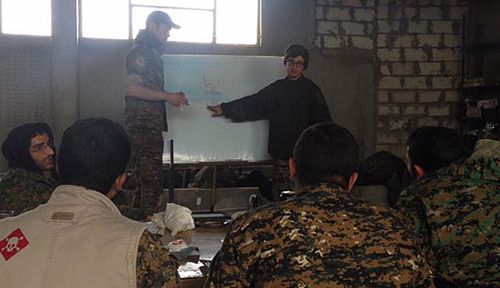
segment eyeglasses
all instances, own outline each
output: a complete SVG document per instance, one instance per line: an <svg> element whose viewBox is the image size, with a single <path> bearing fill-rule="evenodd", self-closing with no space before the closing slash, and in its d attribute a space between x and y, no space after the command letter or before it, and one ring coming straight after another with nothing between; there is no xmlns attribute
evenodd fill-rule
<svg viewBox="0 0 500 288"><path fill-rule="evenodd" d="M298 68L304 68L305 64L304 62L296 62L292 60L286 60L286 65L290 67L295 66Z"/></svg>

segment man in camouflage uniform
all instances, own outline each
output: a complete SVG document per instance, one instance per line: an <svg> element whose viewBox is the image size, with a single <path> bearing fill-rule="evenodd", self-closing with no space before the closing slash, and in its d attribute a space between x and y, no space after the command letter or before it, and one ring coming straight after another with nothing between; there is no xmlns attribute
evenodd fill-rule
<svg viewBox="0 0 500 288"><path fill-rule="evenodd" d="M111 200L121 191L127 176L125 169L130 156L131 148L125 131L119 124L103 118L92 118L74 122L63 135L58 162L62 184L55 189L47 203L16 217L0 220L0 239L12 239L14 231L22 232L23 236L15 236L19 239L26 238L27 242L23 245L18 242L18 250L6 255L6 241L0 241L0 249L4 258L0 257L0 277L3 287L119 287L159 288L180 287L176 261L167 251L164 246L149 233L145 225L122 216Z"/></svg>
<svg viewBox="0 0 500 288"><path fill-rule="evenodd" d="M436 286L447 287L500 287L500 236L499 232L500 222L500 142L492 140L479 140L472 155L464 160L455 160L441 168L437 165L429 169L429 162L423 161L420 156L425 152L428 159L439 159L439 154L445 154L451 151L461 151L460 142L453 140L459 138L453 131L443 132L444 128L428 127L417 129L409 138L408 158L413 171L420 180L409 187L402 195L395 208L413 221L415 239L436 274ZM450 145L441 145L441 149L429 149L437 142L446 143ZM462 154L457 152L451 159Z"/></svg>
<svg viewBox="0 0 500 288"><path fill-rule="evenodd" d="M236 219L224 241L222 248L213 261L209 279L215 287L433 287L430 270L423 257L419 256L417 248L413 244L409 223L392 209L351 198L349 194L357 178L358 146L352 135L347 129L332 123L319 123L305 130L297 142L290 165L290 171L296 182L297 195L289 200L258 208Z"/></svg>
<svg viewBox="0 0 500 288"><path fill-rule="evenodd" d="M19 214L32 209L48 200L53 190L57 185L57 181L55 178L55 172L54 157L55 151L52 131L46 123L34 122L22 125L12 130L7 137L2 146L2 153L7 160L9 168L6 174L0 182L0 211L14 211L15 215Z"/></svg>
<svg viewBox="0 0 500 288"><path fill-rule="evenodd" d="M158 207L160 197L163 191L162 170L162 164L163 144L162 131L167 130L165 107L165 101L176 107L189 104L183 92L172 93L164 91L163 63L160 56L166 52L165 47L171 28L181 28L171 20L168 14L161 11L154 11L148 17L146 23L146 29L139 32L135 40L134 46L129 51L126 64L127 81L127 93L125 97L124 122L133 147L133 160L136 176L138 180L139 192L134 202L134 206L140 207L148 214L162 207Z"/></svg>

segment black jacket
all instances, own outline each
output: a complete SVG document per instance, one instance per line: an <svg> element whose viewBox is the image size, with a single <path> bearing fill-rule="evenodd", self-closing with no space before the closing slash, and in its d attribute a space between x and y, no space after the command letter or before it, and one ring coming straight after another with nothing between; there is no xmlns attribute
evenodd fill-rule
<svg viewBox="0 0 500 288"><path fill-rule="evenodd" d="M316 123L326 121L332 121L331 115L327 106L320 88L309 79L302 75L299 79L292 81L286 78L278 80L264 88L255 94L229 102L221 104L224 116L236 122L251 121L269 119L269 136L268 151L270 155L276 159L281 159L286 160L291 157L295 143L303 130L309 126Z"/></svg>

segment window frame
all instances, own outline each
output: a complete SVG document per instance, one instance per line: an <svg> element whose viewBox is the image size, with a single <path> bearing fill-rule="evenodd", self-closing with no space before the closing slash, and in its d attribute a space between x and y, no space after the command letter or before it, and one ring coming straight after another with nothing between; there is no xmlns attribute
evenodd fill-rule
<svg viewBox="0 0 500 288"><path fill-rule="evenodd" d="M136 37L133 34L133 18L132 11L134 7L139 7L161 9L177 9L197 11L209 11L213 13L212 26L213 31L212 33L211 42L189 42L175 41L175 42L184 44L195 45L229 46L261 47L262 45L262 0L257 0L257 23L256 27L257 31L255 44L234 43L230 44L222 43L217 43L217 21L216 17L217 9L217 0L214 0L214 5L213 9L203 8L192 8L186 7L166 6L153 5L139 4L132 4L133 0L128 0L128 40L132 40ZM78 38L95 39L91 37L83 37L82 28L82 0L78 0ZM105 37L100 39L106 39Z"/></svg>

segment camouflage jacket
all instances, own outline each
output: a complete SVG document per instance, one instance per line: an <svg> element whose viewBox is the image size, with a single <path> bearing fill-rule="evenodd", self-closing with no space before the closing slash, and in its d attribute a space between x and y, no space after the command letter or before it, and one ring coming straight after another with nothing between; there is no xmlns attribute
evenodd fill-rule
<svg viewBox="0 0 500 288"><path fill-rule="evenodd" d="M58 184L55 179L46 177L41 174L18 168L10 168L5 176L0 182L0 210L5 211L13 210L15 215L17 215L32 209L47 202L52 192Z"/></svg>
<svg viewBox="0 0 500 288"><path fill-rule="evenodd" d="M500 236L499 232L500 222L500 142L489 140L480 140L476 145L476 150L470 158L443 168L412 185L403 194L395 207L413 221L416 240L429 262L436 275L437 280L447 283L451 283L460 287L500 287Z"/></svg>
<svg viewBox="0 0 500 288"><path fill-rule="evenodd" d="M433 287L430 271L423 257L418 256L407 221L392 209L353 199L336 185L326 184L300 193L290 200L261 207L243 215L233 223L220 251L216 256L211 266L210 280L215 287Z"/></svg>
<svg viewBox="0 0 500 288"><path fill-rule="evenodd" d="M164 91L163 63L160 56L165 52L165 44L157 41L154 37L152 33L147 30L141 30L138 34L133 47L130 50L126 62L126 85L141 85L157 91ZM127 127L141 129L145 128L167 130L165 115L165 103L162 101L149 101L126 95L125 102L124 120Z"/></svg>
<svg viewBox="0 0 500 288"><path fill-rule="evenodd" d="M138 250L136 267L137 283L137 288L161 288L180 287L177 269L178 265L176 260L169 253L159 240L155 240L152 235L146 230L140 239Z"/></svg>

